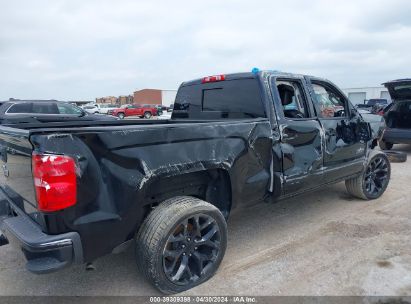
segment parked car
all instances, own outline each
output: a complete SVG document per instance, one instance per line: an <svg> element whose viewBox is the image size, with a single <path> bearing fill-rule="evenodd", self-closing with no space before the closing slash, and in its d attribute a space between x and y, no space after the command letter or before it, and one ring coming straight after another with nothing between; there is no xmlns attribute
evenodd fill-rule
<svg viewBox="0 0 411 304"><path fill-rule="evenodd" d="M113 110L117 108L118 108L118 106L113 104L102 104L98 105L99 107L99 113L104 114L108 114L108 111Z"/></svg>
<svg viewBox="0 0 411 304"><path fill-rule="evenodd" d="M172 112L173 110L174 104L169 104L171 105L167 108L167 112Z"/></svg>
<svg viewBox="0 0 411 304"><path fill-rule="evenodd" d="M125 105L119 108L110 110L109 109L108 114L115 116L116 116L121 119L124 119L125 117L132 116L137 116L141 118L145 118L148 119L152 117L152 116L156 116L158 112L156 106L152 105L130 104L132 105Z"/></svg>
<svg viewBox="0 0 411 304"><path fill-rule="evenodd" d="M384 152L369 150L370 127L335 85L321 78L268 71L255 72L210 76L183 83L179 88L171 120L124 120L83 124L73 122L57 125L17 124L7 127L0 126L0 159L4 174L0 175L0 227L4 234L0 244L13 243L25 256L27 270L36 273L52 272L76 263L91 262L105 254L121 252L131 245L135 248L138 268L152 284L165 293L181 292L204 282L213 276L222 261L227 245L227 219L234 209L258 202L273 202L344 180L350 195L366 200L375 199L384 194L390 179L390 164ZM11 154L7 147L21 153ZM292 103L296 107L284 109Z"/></svg>
<svg viewBox="0 0 411 304"><path fill-rule="evenodd" d="M385 87L387 87L390 95L393 101L393 105L383 114L386 122L387 127L380 142L381 149L388 150L392 148L394 144L401 144L399 143L411 144L411 79L398 79L400 80L395 80L384 83Z"/></svg>
<svg viewBox="0 0 411 304"><path fill-rule="evenodd" d="M375 113L382 108L388 105L388 100L386 99L370 99L368 100L364 100L364 104L356 104L357 108L367 110L371 112L371 113Z"/></svg>
<svg viewBox="0 0 411 304"><path fill-rule="evenodd" d="M80 121L111 120L114 118L91 114L80 108L69 103L52 100L48 101L24 100L13 100L11 101L6 101L1 103L0 110L0 123L3 124L14 123L35 122Z"/></svg>
<svg viewBox="0 0 411 304"><path fill-rule="evenodd" d="M377 110L375 114L382 116L386 115L384 114L387 113L394 104L395 103L391 103L385 106L382 106L381 108Z"/></svg>
<svg viewBox="0 0 411 304"><path fill-rule="evenodd" d="M101 113L101 110L99 105L97 104L94 104L90 105L86 105L82 107L86 112L93 114L97 114Z"/></svg>

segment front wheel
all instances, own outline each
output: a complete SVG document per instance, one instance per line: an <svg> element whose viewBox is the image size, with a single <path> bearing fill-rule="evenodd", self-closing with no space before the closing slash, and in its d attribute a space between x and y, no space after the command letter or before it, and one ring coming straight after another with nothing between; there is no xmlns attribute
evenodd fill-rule
<svg viewBox="0 0 411 304"><path fill-rule="evenodd" d="M139 230L136 237L136 254L138 267L148 280L161 291L165 293L177 293L187 290L204 282L212 277L218 268L225 253L227 241L227 226L223 215L215 206L194 197L175 197L164 202L154 209L145 220Z"/></svg>
<svg viewBox="0 0 411 304"><path fill-rule="evenodd" d="M125 115L124 113L120 113L117 115L119 119L124 119Z"/></svg>
<svg viewBox="0 0 411 304"><path fill-rule="evenodd" d="M389 160L385 154L381 152L377 152L370 155L369 159L365 168L361 175L357 177L349 179L345 181L347 191L352 195L358 198L366 200L375 199L379 198L385 191L388 185L390 179L391 169Z"/></svg>
<svg viewBox="0 0 411 304"><path fill-rule="evenodd" d="M152 116L151 112L145 112L144 114L144 118L148 119L152 117Z"/></svg>

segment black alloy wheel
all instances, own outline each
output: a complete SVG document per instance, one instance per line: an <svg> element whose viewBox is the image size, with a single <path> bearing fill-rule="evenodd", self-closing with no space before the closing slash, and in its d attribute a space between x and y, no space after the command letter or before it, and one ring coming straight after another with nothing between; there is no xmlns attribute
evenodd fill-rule
<svg viewBox="0 0 411 304"><path fill-rule="evenodd" d="M163 253L163 266L164 272L169 280L173 283L179 285L185 285L195 283L214 269L214 265L219 255L221 237L219 227L216 221L210 216L206 214L195 214L179 223L168 238Z"/></svg>
<svg viewBox="0 0 411 304"><path fill-rule="evenodd" d="M386 189L389 182L390 176L390 169L389 162L386 156L378 155L371 160L366 169L364 175L364 181L363 186L367 196L372 198L375 197L379 197Z"/></svg>

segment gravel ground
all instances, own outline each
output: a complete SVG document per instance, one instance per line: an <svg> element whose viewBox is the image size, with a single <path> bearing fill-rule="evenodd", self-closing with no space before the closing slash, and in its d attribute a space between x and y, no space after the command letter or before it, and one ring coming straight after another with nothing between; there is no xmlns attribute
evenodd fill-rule
<svg viewBox="0 0 411 304"><path fill-rule="evenodd" d="M343 182L309 194L275 204L260 204L234 213L229 222L229 243L225 258L216 276L207 282L185 293L189 295L411 295L411 188L409 182L411 178L411 162L392 164L392 179L388 189L381 199L373 201L363 201L347 196ZM136 269L132 249L120 254L103 257L94 263L96 270L86 272L84 266L75 266L57 273L38 276L27 272L24 267L24 261L17 251L4 245L0 250L0 295L160 295L157 291L144 281ZM411 156L411 146L397 146L397 150L405 151Z"/></svg>

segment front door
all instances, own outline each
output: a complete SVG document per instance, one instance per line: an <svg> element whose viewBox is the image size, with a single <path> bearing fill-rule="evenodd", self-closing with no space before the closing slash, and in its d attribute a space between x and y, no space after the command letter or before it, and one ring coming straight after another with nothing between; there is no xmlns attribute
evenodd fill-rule
<svg viewBox="0 0 411 304"><path fill-rule="evenodd" d="M273 92L274 100L280 127L282 162L282 167L284 183L284 191L283 195L287 195L306 190L314 187L322 182L323 176L323 170L322 131L320 123L315 116L314 109L308 101L310 97L304 89L304 78L293 77L291 78L276 78L271 81Z"/></svg>
<svg viewBox="0 0 411 304"><path fill-rule="evenodd" d="M363 168L366 151L367 139L360 138L364 132L364 123L361 117L341 91L331 83L324 80L311 77L306 77L319 120L323 127L325 135L324 148L324 178L329 181L337 180L356 173L360 172Z"/></svg>
<svg viewBox="0 0 411 304"><path fill-rule="evenodd" d="M127 107L127 116L134 116L139 115L140 110L141 106L139 105L131 105Z"/></svg>

